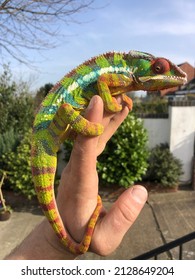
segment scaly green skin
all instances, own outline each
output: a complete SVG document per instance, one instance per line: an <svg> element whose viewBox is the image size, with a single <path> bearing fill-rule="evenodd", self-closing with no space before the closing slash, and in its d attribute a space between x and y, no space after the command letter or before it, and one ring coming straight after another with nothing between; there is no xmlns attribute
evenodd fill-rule
<svg viewBox="0 0 195 280"><path fill-rule="evenodd" d="M184 84L186 81L186 74L169 61L163 58L156 58L150 54L134 51L128 53L113 52L100 55L89 60L79 66L63 77L61 81L54 86L42 103L38 113L35 118L32 142L32 172L38 199L45 215L63 244L72 252L76 254L81 254L87 251L89 247L95 225L101 210L101 200L99 196L97 206L89 222L83 241L79 244L74 241L65 229L57 208L54 193L54 180L57 163L57 152L61 144L67 136L67 133L70 128L79 133L90 136L99 135L103 132L103 128L100 124L88 122L80 113L84 111L93 95L99 94L102 98L105 106L105 110L109 112L118 112L123 108L116 101L115 96L121 93L124 103L132 110L132 100L124 94L132 90L147 90L145 91L159 90Z"/></svg>

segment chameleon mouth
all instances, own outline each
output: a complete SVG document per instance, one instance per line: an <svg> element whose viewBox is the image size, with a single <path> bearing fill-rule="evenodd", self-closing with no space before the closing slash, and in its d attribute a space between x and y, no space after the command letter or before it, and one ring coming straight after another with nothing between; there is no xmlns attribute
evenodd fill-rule
<svg viewBox="0 0 195 280"><path fill-rule="evenodd" d="M184 85L187 81L187 77L186 75L182 77L176 76L157 75L154 76L150 77L152 76L140 77L139 78L137 77L136 79L138 83L146 83L152 81L165 81L171 84L172 83L176 85Z"/></svg>

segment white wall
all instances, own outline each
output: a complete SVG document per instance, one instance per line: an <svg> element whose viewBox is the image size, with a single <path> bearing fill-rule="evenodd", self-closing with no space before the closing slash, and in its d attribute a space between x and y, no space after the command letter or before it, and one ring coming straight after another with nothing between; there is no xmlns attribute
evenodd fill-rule
<svg viewBox="0 0 195 280"><path fill-rule="evenodd" d="M169 118L165 119L143 119L144 123L144 127L147 129L149 136L149 141L148 145L150 149L161 143L168 143L170 147L170 151L174 154L173 155L182 161L184 174L180 178L181 183L186 183L191 182L192 178L192 170L194 153L195 133L195 106L169 106Z"/></svg>
<svg viewBox="0 0 195 280"><path fill-rule="evenodd" d="M195 131L195 106L177 107L174 106L170 108L169 116L170 120L170 151L178 158L182 161L184 174L179 178L184 182L190 182L192 177L192 171L194 151Z"/></svg>
<svg viewBox="0 0 195 280"><path fill-rule="evenodd" d="M149 119L145 118L147 119L143 119L144 123L144 126L147 130L149 139L148 146L150 149L161 143L169 143L170 127L170 122L168 118L162 119L163 118L155 119Z"/></svg>

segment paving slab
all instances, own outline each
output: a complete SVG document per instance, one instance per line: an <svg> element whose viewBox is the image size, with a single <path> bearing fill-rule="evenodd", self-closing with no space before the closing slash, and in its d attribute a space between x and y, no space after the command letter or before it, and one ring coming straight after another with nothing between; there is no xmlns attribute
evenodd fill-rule
<svg viewBox="0 0 195 280"><path fill-rule="evenodd" d="M125 236L122 243L114 253L106 257L102 257L98 255L89 252L78 258L81 259L102 259L131 259L155 248L189 233L195 231L195 191L180 191L172 193L158 193L149 195L148 203L144 207L140 215L134 224ZM11 252L11 250L21 243L22 241L29 233L43 218L41 210L36 204L30 206L28 202L23 205L14 205L14 211L9 221L0 222L0 241L1 245L0 252L0 259L2 259ZM183 250L183 259L188 259L195 260L195 240L185 243ZM170 252L161 254L158 258L162 259L178 259L178 247ZM105 208L109 209L113 203L107 199L103 200Z"/></svg>
<svg viewBox="0 0 195 280"><path fill-rule="evenodd" d="M1 260L6 256L17 246L21 243L24 239L35 227L38 223L40 223L43 218L42 212L41 212L40 208L37 208L37 206L26 208L28 207L23 207L22 209L18 206L16 209L15 207L10 219L7 221L0 222L0 244L1 242L0 251L0 258Z"/></svg>
<svg viewBox="0 0 195 280"><path fill-rule="evenodd" d="M165 193L151 196L149 202L152 208L156 218L164 243L167 243L195 231L195 191L180 191L176 193L168 193L170 194ZM183 259L190 259L195 260L195 240L188 242L183 245ZM170 251L173 259L178 259L179 249L178 247Z"/></svg>

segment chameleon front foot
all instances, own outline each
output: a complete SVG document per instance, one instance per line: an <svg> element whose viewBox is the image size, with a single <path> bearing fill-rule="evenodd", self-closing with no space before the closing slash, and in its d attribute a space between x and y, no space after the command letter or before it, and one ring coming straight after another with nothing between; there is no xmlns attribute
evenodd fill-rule
<svg viewBox="0 0 195 280"><path fill-rule="evenodd" d="M122 99L123 101L126 105L130 111L131 111L133 107L133 103L132 99L125 94L122 94Z"/></svg>
<svg viewBox="0 0 195 280"><path fill-rule="evenodd" d="M77 133L79 134L79 133L86 136L97 136L103 133L103 127L102 125L98 123L94 123L89 121L82 116L79 111L74 110L72 106L67 103L65 103L60 106L51 123L49 127L50 132L54 138L58 138L62 143L67 133L67 129L70 125L73 130Z"/></svg>

